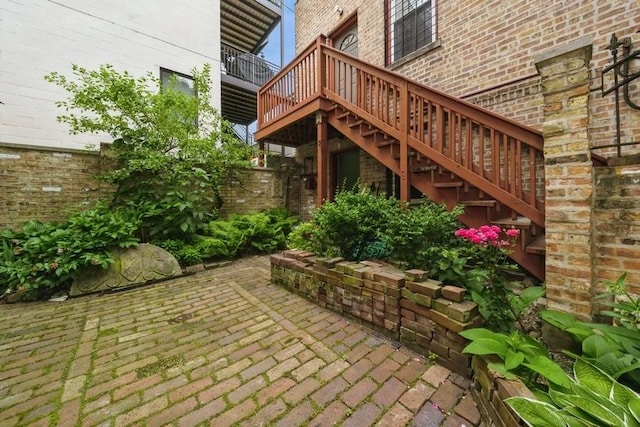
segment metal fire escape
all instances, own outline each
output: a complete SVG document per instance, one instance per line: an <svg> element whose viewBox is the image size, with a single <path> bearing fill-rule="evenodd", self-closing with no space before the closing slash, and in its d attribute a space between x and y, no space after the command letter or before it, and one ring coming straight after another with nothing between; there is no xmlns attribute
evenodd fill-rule
<svg viewBox="0 0 640 427"><path fill-rule="evenodd" d="M269 36L282 20L283 10L282 0L226 0L221 2L221 14L220 18L221 32L221 110L222 116L233 124L247 126L257 119L256 98L259 88L279 71L280 67L264 59L260 54L266 43Z"/></svg>

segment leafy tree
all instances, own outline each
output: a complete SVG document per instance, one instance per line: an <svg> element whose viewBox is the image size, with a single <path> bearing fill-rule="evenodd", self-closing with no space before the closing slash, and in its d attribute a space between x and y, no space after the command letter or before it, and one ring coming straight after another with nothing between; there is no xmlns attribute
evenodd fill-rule
<svg viewBox="0 0 640 427"><path fill-rule="evenodd" d="M48 74L45 79L65 89L69 94L69 98L56 104L66 112L57 119L69 125L71 134L90 133L107 133L114 139L111 150L113 169L99 177L116 188L111 207L126 206L139 214L142 224L138 232L143 242L154 238L188 240L207 225L220 205L219 188L224 179L250 164L251 149L235 137L228 124L222 120L211 104L210 65L205 65L201 71L193 70L196 97L177 91L175 78L168 87L162 87L159 80L150 73L137 78L126 72L118 72L110 65L104 65L95 70L89 70L73 64L73 79L55 72Z"/></svg>

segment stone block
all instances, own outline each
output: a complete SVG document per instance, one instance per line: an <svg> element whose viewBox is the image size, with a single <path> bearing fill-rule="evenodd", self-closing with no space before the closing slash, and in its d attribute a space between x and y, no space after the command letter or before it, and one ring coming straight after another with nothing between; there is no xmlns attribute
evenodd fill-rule
<svg viewBox="0 0 640 427"><path fill-rule="evenodd" d="M512 380L504 378L496 378L495 383L498 397L503 400L509 397L520 396L525 397L534 398L533 393L519 380Z"/></svg>
<svg viewBox="0 0 640 427"><path fill-rule="evenodd" d="M393 273L383 272L379 272L374 274L374 281L382 282L385 286L393 288L400 288L404 287L405 279L404 275L397 274Z"/></svg>
<svg viewBox="0 0 640 427"><path fill-rule="evenodd" d="M400 300L400 307L411 311L417 314L421 315L425 317L430 317L431 309L427 308L428 307L421 306L412 301L404 298Z"/></svg>
<svg viewBox="0 0 640 427"><path fill-rule="evenodd" d="M408 309L400 307L400 312L401 316L404 322L405 318L406 320L415 321L416 319L416 317L415 312L412 311Z"/></svg>
<svg viewBox="0 0 640 427"><path fill-rule="evenodd" d="M338 263L344 261L344 258L340 257L337 257L333 258L317 258L316 261L316 265L329 269L335 268Z"/></svg>
<svg viewBox="0 0 640 427"><path fill-rule="evenodd" d="M447 285L442 288L442 294L443 298L445 298L454 302L462 302L467 291L463 288L455 286Z"/></svg>
<svg viewBox="0 0 640 427"><path fill-rule="evenodd" d="M433 341L432 339L430 348L432 352L441 356L444 358L448 358L449 356L449 348L441 344L434 340Z"/></svg>
<svg viewBox="0 0 640 427"><path fill-rule="evenodd" d="M464 301L459 303L454 303L448 306L447 309L446 314L453 319L462 322L466 322L479 314L477 304L471 301Z"/></svg>
<svg viewBox="0 0 640 427"><path fill-rule="evenodd" d="M401 325L406 328L414 332L419 333L426 337L431 338L432 336L432 331L428 325L421 324L415 321L412 321L406 318L402 318Z"/></svg>
<svg viewBox="0 0 640 427"><path fill-rule="evenodd" d="M428 279L428 272L418 269L411 269L404 272L407 280L410 281L417 282Z"/></svg>
<svg viewBox="0 0 640 427"><path fill-rule="evenodd" d="M278 254L272 254L274 255L270 255L270 262L272 266L280 266L283 259L285 259L284 255Z"/></svg>
<svg viewBox="0 0 640 427"><path fill-rule="evenodd" d="M90 266L84 269L72 285L68 295L75 296L90 293L124 288L149 282L162 280L181 275L182 271L175 257L165 250L157 246L149 244L140 244L134 248L124 249L117 249L112 253L116 261L106 269L96 266ZM205 265L200 264L203 270Z"/></svg>
<svg viewBox="0 0 640 427"><path fill-rule="evenodd" d="M453 349L454 348L449 348L449 357L452 361L461 366L470 367L471 365L471 361L472 357L469 355L460 352Z"/></svg>
<svg viewBox="0 0 640 427"><path fill-rule="evenodd" d="M440 312L432 310L431 313L431 318L436 324L440 325L449 330L458 333L475 326L474 321L466 322L460 322L456 320L450 318L444 314Z"/></svg>
<svg viewBox="0 0 640 427"><path fill-rule="evenodd" d="M359 288L363 286L363 280L358 278L346 275L342 277L343 285L347 285L352 287Z"/></svg>
<svg viewBox="0 0 640 427"><path fill-rule="evenodd" d="M404 285L412 291L419 294L428 296L432 298L440 298L441 295L442 283L438 281L432 280L427 280L425 281L417 282L413 281L404 283L406 284Z"/></svg>
<svg viewBox="0 0 640 427"><path fill-rule="evenodd" d="M452 304L453 302L447 299L441 298L437 298L439 299L432 299L431 308L434 310L444 314L447 312L448 306Z"/></svg>
<svg viewBox="0 0 640 427"><path fill-rule="evenodd" d="M412 292L407 288L402 288L402 297L407 299L421 306L426 307L431 307L431 298L427 296Z"/></svg>

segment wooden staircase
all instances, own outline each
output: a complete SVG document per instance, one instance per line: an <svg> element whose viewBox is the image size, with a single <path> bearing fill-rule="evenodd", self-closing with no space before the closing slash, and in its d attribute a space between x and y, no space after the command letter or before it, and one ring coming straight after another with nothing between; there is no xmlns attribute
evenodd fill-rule
<svg viewBox="0 0 640 427"><path fill-rule="evenodd" d="M410 186L414 187L434 201L445 203L450 209L457 204L465 205L465 213L460 219L470 228L489 223L521 230L520 244L512 255L513 259L535 276L544 281L544 190L542 137L539 132L476 106L411 81L400 75L366 63L323 44L321 37L262 88L258 95L258 131L255 139L284 140L288 129L295 125L299 136L300 123L319 124L315 113L320 112L326 123L360 147L400 177L402 198L408 201Z"/></svg>

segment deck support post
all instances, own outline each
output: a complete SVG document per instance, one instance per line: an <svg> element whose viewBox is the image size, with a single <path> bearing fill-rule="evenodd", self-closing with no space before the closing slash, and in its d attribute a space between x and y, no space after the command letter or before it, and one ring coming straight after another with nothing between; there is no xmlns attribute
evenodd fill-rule
<svg viewBox="0 0 640 427"><path fill-rule="evenodd" d="M400 171L400 200L407 202L410 200L411 190L410 192L411 184L409 169L409 155L408 142L410 118L409 115L409 101L408 82L404 81L401 87L400 103L400 107L399 111L400 115L400 148L399 153L400 157L399 161Z"/></svg>
<svg viewBox="0 0 640 427"><path fill-rule="evenodd" d="M321 112L317 112L316 115L317 137L317 158L318 172L317 193L316 206L321 206L324 201L328 199L328 184L328 143L327 139L328 135L327 122L326 116Z"/></svg>

